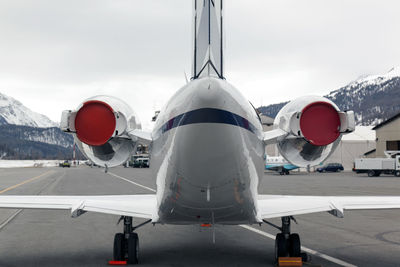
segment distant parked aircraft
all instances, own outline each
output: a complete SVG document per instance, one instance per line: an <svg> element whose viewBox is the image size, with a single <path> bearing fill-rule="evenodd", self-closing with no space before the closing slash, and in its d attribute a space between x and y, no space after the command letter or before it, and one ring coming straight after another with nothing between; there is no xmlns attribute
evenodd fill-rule
<svg viewBox="0 0 400 267"><path fill-rule="evenodd" d="M289 175L291 170L298 169L299 167L294 165L290 163L285 159L281 156L276 157L272 157L267 155L266 158L266 162L265 169L278 172L279 174L284 175Z"/></svg>

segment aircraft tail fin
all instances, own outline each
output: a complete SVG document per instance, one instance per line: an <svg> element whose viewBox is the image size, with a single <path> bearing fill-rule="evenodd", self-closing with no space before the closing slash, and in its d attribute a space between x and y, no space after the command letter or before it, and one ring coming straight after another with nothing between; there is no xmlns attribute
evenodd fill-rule
<svg viewBox="0 0 400 267"><path fill-rule="evenodd" d="M223 0L194 0L194 37L192 79L195 79L206 76L215 76L224 80L223 69L223 9Z"/></svg>

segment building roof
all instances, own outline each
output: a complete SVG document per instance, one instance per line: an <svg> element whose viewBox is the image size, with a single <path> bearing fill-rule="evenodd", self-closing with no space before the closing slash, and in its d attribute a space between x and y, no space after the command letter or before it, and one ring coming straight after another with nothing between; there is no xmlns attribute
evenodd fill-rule
<svg viewBox="0 0 400 267"><path fill-rule="evenodd" d="M376 141L376 133L372 128L372 126L356 126L355 131L352 131L354 132L348 134L344 134L342 138L343 141Z"/></svg>
<svg viewBox="0 0 400 267"><path fill-rule="evenodd" d="M263 114L260 114L261 121L263 125L265 125L269 126L273 125L274 119L270 117Z"/></svg>
<svg viewBox="0 0 400 267"><path fill-rule="evenodd" d="M380 128L393 121L399 118L400 118L400 113L396 114L398 115L394 115L394 116L379 124L374 127L373 130L379 129Z"/></svg>

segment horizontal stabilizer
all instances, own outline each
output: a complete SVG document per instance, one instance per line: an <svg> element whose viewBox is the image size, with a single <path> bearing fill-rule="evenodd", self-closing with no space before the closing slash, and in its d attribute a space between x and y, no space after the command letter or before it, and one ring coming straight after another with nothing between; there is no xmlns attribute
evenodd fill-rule
<svg viewBox="0 0 400 267"><path fill-rule="evenodd" d="M156 195L117 195L95 196L12 196L8 195L6 196L0 196L0 208L34 209L71 210L71 216L76 217L88 211L123 216L129 216L139 218L144 218L156 220Z"/></svg>
<svg viewBox="0 0 400 267"><path fill-rule="evenodd" d="M259 219L265 219L279 217L299 215L320 212L328 212L338 217L344 217L344 210L355 210L378 209L400 209L400 196L301 196L279 195L259 195L258 200L258 215Z"/></svg>

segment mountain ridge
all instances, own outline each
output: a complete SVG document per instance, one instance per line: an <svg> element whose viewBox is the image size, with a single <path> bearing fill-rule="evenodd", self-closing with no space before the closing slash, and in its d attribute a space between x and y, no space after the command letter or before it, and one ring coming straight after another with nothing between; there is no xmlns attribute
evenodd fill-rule
<svg viewBox="0 0 400 267"><path fill-rule="evenodd" d="M400 67L394 67L384 74L372 75L368 75L361 77L338 89L331 92L324 96L331 100L342 110L353 110L355 113L356 123L357 125L374 126L386 120L400 112ZM274 104L257 108L263 114L274 118L282 107L289 102L283 102Z"/></svg>
<svg viewBox="0 0 400 267"><path fill-rule="evenodd" d="M0 93L0 125L9 124L28 126L43 128L53 127L57 127L59 125L52 121L46 116L38 113L31 110L25 106L19 101L11 97L4 94Z"/></svg>
<svg viewBox="0 0 400 267"><path fill-rule="evenodd" d="M26 107L19 101L9 96L0 93L0 159L72 159L73 140L72 136L63 132L58 128L58 124L52 121L44 115L35 112ZM77 156L82 159L82 156L77 149Z"/></svg>

